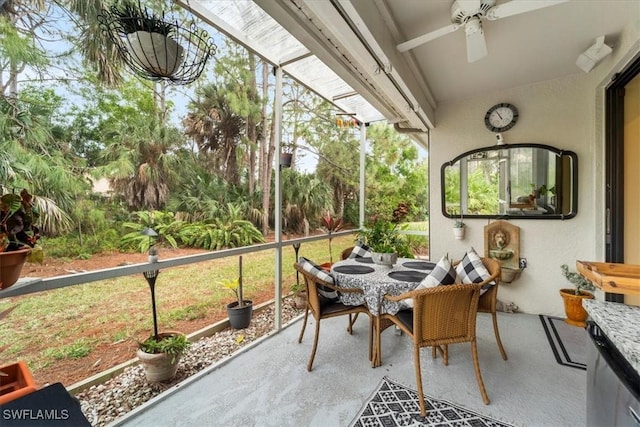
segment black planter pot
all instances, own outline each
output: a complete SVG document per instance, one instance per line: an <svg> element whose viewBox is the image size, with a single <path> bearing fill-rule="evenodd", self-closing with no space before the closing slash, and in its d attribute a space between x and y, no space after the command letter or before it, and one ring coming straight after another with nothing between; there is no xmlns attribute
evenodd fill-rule
<svg viewBox="0 0 640 427"><path fill-rule="evenodd" d="M238 301L234 302L227 305L227 311L230 324L232 328L237 329L243 329L248 327L251 321L253 308L252 301L248 300L244 300L244 307L238 307Z"/></svg>

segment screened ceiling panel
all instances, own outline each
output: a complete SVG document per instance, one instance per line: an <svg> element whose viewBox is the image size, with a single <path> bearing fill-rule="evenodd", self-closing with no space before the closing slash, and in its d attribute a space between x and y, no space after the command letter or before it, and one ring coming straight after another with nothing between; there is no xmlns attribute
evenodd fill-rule
<svg viewBox="0 0 640 427"><path fill-rule="evenodd" d="M363 122L371 122L386 119L383 115L318 58L310 53L308 49L251 0L182 0L177 2L194 13L212 26L275 65L282 65L285 73L348 113L354 113L357 119Z"/></svg>

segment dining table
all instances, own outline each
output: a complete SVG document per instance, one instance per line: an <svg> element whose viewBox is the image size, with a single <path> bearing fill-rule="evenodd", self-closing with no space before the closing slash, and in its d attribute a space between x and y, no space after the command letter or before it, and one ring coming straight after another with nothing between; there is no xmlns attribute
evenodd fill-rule
<svg viewBox="0 0 640 427"><path fill-rule="evenodd" d="M371 257L363 257L343 260L333 264L330 269L336 285L341 287L362 289L363 294L347 293L341 295L341 302L346 305L357 305L366 304L372 315L377 316L381 313L395 314L404 307L400 302L387 301L383 296L387 295L398 295L415 289L418 285L434 268L436 264L427 261L408 258L399 258L394 265L383 265L374 263Z"/></svg>
<svg viewBox="0 0 640 427"><path fill-rule="evenodd" d="M394 265L383 265L374 263L371 257L360 257L339 261L331 266L331 271L335 284L340 287L362 289L362 294L352 292L340 294L340 301L346 305L360 305L365 304L374 317L376 328L384 329L378 320L378 316L383 313L395 314L402 309L407 307L401 302L390 301L383 296L388 295L398 295L415 289L424 278L432 271L436 264L422 260L407 258L399 258ZM379 351L380 346L377 341L374 346L374 357L372 361L372 366L379 366L381 362Z"/></svg>

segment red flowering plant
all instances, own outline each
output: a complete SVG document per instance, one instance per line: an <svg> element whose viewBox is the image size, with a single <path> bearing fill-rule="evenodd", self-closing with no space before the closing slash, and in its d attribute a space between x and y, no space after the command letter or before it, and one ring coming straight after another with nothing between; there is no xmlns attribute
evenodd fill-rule
<svg viewBox="0 0 640 427"><path fill-rule="evenodd" d="M338 216L334 216L326 210L322 216L321 221L323 228L329 236L329 245L330 259L330 263L333 263L332 258L332 233L339 231L345 227L345 224L342 218Z"/></svg>

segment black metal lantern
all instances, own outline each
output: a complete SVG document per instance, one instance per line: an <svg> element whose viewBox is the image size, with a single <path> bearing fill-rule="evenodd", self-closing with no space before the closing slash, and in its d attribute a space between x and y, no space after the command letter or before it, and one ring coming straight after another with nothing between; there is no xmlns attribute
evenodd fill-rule
<svg viewBox="0 0 640 427"><path fill-rule="evenodd" d="M197 28L194 21L186 28L178 24L177 20L172 20L166 17L164 12L159 16L143 7L139 1L129 0L112 6L108 9L102 10L98 17L102 30L116 46L125 64L138 75L143 78L154 81L163 80L176 84L187 84L196 80L202 73L209 57L216 53L216 47L206 31Z"/></svg>

